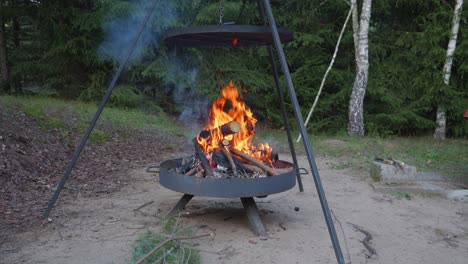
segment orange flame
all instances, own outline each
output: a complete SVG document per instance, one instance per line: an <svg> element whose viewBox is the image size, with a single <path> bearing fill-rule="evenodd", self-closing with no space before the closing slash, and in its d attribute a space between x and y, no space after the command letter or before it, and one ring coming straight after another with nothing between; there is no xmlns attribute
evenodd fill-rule
<svg viewBox="0 0 468 264"><path fill-rule="evenodd" d="M209 140L198 138L199 143L205 153L210 153L215 150L219 150L219 141L225 139L229 140L229 145L236 149L260 160L271 162L270 157L272 150L268 143L255 145L252 144L252 138L255 133L255 125L257 121L252 112L245 104L236 86L235 86L231 80L230 83L222 89L221 94L222 96L215 100L211 108L209 116L208 123L205 128L210 131L211 134ZM239 132L226 136L217 128L232 121L236 121L240 124L240 128Z"/></svg>

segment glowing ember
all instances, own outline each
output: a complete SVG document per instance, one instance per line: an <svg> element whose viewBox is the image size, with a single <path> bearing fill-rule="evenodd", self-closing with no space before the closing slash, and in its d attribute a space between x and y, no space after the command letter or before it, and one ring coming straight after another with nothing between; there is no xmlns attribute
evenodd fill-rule
<svg viewBox="0 0 468 264"><path fill-rule="evenodd" d="M219 150L219 142L223 140L228 140L230 146L259 160L271 163L270 157L272 150L268 143L260 144L254 146L251 141L255 131L255 125L257 121L250 109L246 106L236 86L231 82L221 90L222 96L215 100L211 108L209 116L208 123L205 128L210 132L210 136L206 138L202 138L198 137L197 140L205 153L210 153L215 150ZM232 121L236 121L240 124L240 128L238 132L230 135L226 135L218 128Z"/></svg>

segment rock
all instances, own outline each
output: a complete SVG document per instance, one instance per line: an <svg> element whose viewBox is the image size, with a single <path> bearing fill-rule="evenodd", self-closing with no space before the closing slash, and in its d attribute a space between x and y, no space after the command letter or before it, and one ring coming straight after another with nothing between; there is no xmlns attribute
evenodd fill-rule
<svg viewBox="0 0 468 264"><path fill-rule="evenodd" d="M404 164L400 166L398 165L388 165L377 161L373 161L371 165L370 171L370 175L375 181L379 181L385 183L408 183L416 181L416 175L417 171L416 167Z"/></svg>
<svg viewBox="0 0 468 264"><path fill-rule="evenodd" d="M468 202L468 190L464 189L460 190L451 190L446 193L447 200L448 199L452 201L457 201Z"/></svg>

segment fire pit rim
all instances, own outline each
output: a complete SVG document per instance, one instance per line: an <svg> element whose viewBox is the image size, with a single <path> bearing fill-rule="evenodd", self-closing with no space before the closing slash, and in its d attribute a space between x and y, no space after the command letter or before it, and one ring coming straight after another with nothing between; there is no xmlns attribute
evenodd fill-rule
<svg viewBox="0 0 468 264"><path fill-rule="evenodd" d="M278 175L258 178L223 178L219 179L213 178L201 178L179 174L169 170L181 165L182 158L163 161L160 165L159 181L162 186L171 190L182 193L197 196L229 198L264 196L286 191L294 187L296 183L296 171L295 168L289 172ZM285 161L280 161L290 165L293 169L294 165Z"/></svg>

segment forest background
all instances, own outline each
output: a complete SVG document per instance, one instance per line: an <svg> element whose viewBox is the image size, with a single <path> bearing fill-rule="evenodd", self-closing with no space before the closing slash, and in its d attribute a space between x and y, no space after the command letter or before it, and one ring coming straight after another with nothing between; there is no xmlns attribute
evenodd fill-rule
<svg viewBox="0 0 468 264"><path fill-rule="evenodd" d="M366 134L382 136L396 135L407 136L432 135L436 126L437 107L442 104L447 108L447 137L462 138L468 137L468 122L462 115L468 107L468 45L467 8L462 11L457 42L449 84L444 84L444 67L456 1L444 0L379 0L372 3L368 34L369 42L369 77L363 107ZM0 0L0 59L2 78L0 94L48 96L70 100L99 101L135 35L151 1L99 0ZM162 38L169 29L193 25L218 24L220 19L220 1L205 1L161 0L144 34L132 59L111 98L110 107L139 108L149 112L164 112L190 120L203 119L209 110L209 105L219 94L220 88L231 80L242 88L244 99L261 122L271 128L280 128L284 126L279 108L267 51L264 47L245 49L206 49L170 48L164 45ZM295 40L284 45L295 88L304 116L311 107L333 54L338 37L350 7L347 0L297 0L285 1L271 0L278 25L295 32ZM341 45L308 128L315 133L339 134L346 133L348 126L348 109L356 72L355 52L352 26L348 25L341 41ZM233 21L240 24L262 24L254 1L225 1L223 22ZM293 111L290 101L286 100L287 113L292 117ZM357 1L359 7L363 1Z"/></svg>

